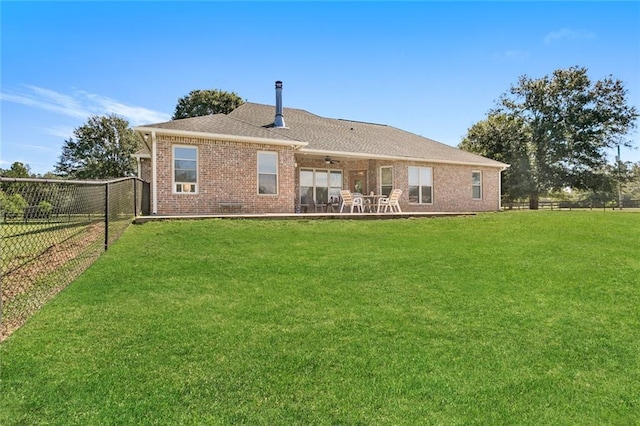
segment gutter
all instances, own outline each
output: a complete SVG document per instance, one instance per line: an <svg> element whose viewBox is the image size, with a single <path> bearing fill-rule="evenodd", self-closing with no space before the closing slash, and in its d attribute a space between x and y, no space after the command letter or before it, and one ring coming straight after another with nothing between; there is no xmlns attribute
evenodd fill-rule
<svg viewBox="0 0 640 426"><path fill-rule="evenodd" d="M155 133L176 136L188 136L206 139L213 139L225 141L250 143L280 146L288 146L295 149L309 145L307 142L301 142L293 139L289 140L264 138L247 136L241 136L225 134L220 134L205 132L199 132L179 130L148 127L143 126L134 128L135 131L140 132L140 134L150 134Z"/></svg>

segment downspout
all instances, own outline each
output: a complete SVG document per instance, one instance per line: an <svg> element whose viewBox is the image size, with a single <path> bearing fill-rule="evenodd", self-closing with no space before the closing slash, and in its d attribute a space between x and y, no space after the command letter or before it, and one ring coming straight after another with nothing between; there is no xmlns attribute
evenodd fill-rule
<svg viewBox="0 0 640 426"><path fill-rule="evenodd" d="M157 147L156 132L152 130L151 134L152 142L151 152L152 160L152 200L153 198L152 206L152 214L155 215L157 214L157 187L158 183L157 178Z"/></svg>

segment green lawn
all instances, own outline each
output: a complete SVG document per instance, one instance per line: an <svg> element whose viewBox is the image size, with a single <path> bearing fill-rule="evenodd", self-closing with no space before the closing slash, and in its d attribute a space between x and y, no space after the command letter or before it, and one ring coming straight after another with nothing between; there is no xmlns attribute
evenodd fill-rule
<svg viewBox="0 0 640 426"><path fill-rule="evenodd" d="M332 424L511 424L640 424L640 213L563 211L484 214L474 217L369 221L285 221L213 220L152 223L131 227L90 269L0 346L0 424L119 424Z"/></svg>

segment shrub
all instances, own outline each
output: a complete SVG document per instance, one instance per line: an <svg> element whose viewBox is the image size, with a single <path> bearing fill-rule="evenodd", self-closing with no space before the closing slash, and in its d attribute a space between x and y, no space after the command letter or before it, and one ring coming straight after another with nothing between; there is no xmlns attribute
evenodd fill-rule
<svg viewBox="0 0 640 426"><path fill-rule="evenodd" d="M29 205L21 194L7 194L0 190L0 212L3 218L15 217L22 214L24 208Z"/></svg>
<svg viewBox="0 0 640 426"><path fill-rule="evenodd" d="M51 203L45 200L39 202L38 207L38 213L39 217L50 217L53 207Z"/></svg>

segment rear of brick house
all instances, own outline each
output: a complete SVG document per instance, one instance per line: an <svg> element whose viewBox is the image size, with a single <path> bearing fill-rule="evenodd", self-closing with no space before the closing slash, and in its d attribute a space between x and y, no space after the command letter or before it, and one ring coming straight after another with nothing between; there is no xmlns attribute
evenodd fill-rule
<svg viewBox="0 0 640 426"><path fill-rule="evenodd" d="M337 202L340 190L388 195L394 188L403 189L400 204L403 211L418 212L466 212L495 211L500 209L500 175L507 165L386 125L320 117L300 109L282 108L282 82L276 82L276 106L246 103L229 113L190 118L136 127L144 148L136 154L139 177L151 183L151 212L160 215L201 214L224 214L234 207L245 213L290 213L308 210L310 205Z"/></svg>

